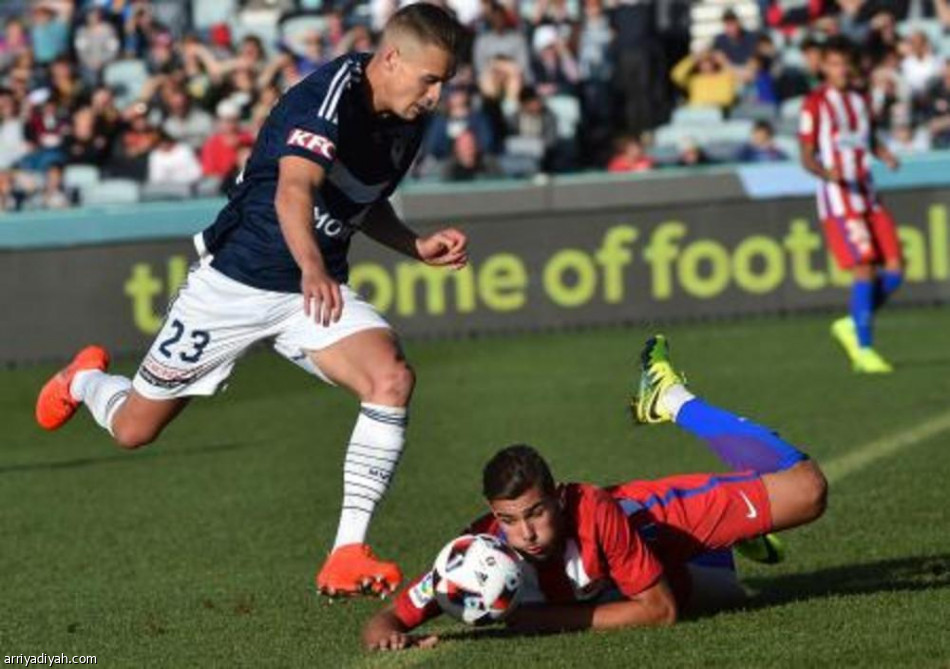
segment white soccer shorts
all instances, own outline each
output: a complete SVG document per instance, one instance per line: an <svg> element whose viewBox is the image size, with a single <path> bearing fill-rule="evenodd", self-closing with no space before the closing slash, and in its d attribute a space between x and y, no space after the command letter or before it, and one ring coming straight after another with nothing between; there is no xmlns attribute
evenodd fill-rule
<svg viewBox="0 0 950 669"><path fill-rule="evenodd" d="M236 281L217 271L206 260L190 270L187 280L170 306L163 325L133 380L133 388L146 398L158 400L189 396L206 396L214 394L230 376L236 361L254 344L263 340L271 340L276 351L295 364L325 381L330 382L309 359L307 351L318 351L363 330L391 327L375 309L346 284L340 285L344 308L340 320L325 327L304 314L302 295L261 290Z"/></svg>

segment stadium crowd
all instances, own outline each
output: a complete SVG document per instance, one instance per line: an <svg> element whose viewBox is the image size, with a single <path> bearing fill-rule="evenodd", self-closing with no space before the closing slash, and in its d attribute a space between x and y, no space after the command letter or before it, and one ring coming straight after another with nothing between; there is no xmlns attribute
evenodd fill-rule
<svg viewBox="0 0 950 669"><path fill-rule="evenodd" d="M821 41L842 34L853 41L877 122L895 153L904 154L950 147L950 41L950 0L759 0L753 20L715 1L722 32L704 43L691 34L691 1L670 0L438 0L472 30L471 45L433 121L414 175L419 178L462 180L584 170L645 171L668 166L793 159L796 115L802 96L818 84ZM198 0L7 0L0 8L0 211L69 207L83 200L83 185L103 179L135 180L138 197L158 199L224 192L241 169L264 117L281 94L324 62L350 50L371 50L378 31L399 0L370 0L369 4L343 0L256 0L282 11L276 40L245 31L238 38L235 20L196 28L192 17ZM709 122L739 130L722 141L710 141ZM291 32L294 23L310 27ZM744 23L765 26L752 31Z"/></svg>

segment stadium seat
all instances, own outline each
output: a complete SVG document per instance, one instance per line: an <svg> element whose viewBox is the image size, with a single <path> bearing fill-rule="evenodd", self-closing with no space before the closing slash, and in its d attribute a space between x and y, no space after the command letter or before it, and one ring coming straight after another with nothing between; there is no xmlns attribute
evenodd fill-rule
<svg viewBox="0 0 950 669"><path fill-rule="evenodd" d="M656 132L656 145L678 145L688 138L696 140L702 145L712 142L720 141L725 142L743 142L747 140L752 129L753 121L746 119L739 119L713 124L684 126L678 125L668 125L658 128Z"/></svg>
<svg viewBox="0 0 950 669"><path fill-rule="evenodd" d="M783 119L797 119L801 110L802 105L804 101L804 97L795 97L786 100L781 104L780 115Z"/></svg>
<svg viewBox="0 0 950 669"><path fill-rule="evenodd" d="M83 190L83 204L88 205L125 204L138 202L140 198L140 185L132 179L116 179L107 179L91 185Z"/></svg>
<svg viewBox="0 0 950 669"><path fill-rule="evenodd" d="M677 163L679 155L679 147L671 144L658 144L648 152L658 165L673 165Z"/></svg>
<svg viewBox="0 0 950 669"><path fill-rule="evenodd" d="M744 142L730 141L714 141L703 144L703 148L708 157L715 162L730 163L737 162L737 155Z"/></svg>
<svg viewBox="0 0 950 669"><path fill-rule="evenodd" d="M723 118L723 112L719 107L709 106L683 106L674 110L672 116L671 123L678 126L687 125L696 126L721 122Z"/></svg>
<svg viewBox="0 0 950 669"><path fill-rule="evenodd" d="M326 24L326 19L319 15L304 14L289 17L281 21L279 25L279 31L281 38L285 41L294 42L301 39L308 33L314 32L321 33L325 30Z"/></svg>
<svg viewBox="0 0 950 669"><path fill-rule="evenodd" d="M795 137L784 135L775 136L775 144L788 155L789 160L797 162L799 159L800 154L798 141Z"/></svg>
<svg viewBox="0 0 950 669"><path fill-rule="evenodd" d="M192 197L194 190L191 185L187 184L169 183L147 183L142 186L140 194L140 200L144 202L151 201L186 200Z"/></svg>
<svg viewBox="0 0 950 669"><path fill-rule="evenodd" d="M922 19L905 22L900 29L902 35L906 37L918 31L922 32L927 36L935 51L939 49L944 38L944 34L942 26L939 20L926 20ZM948 54L944 52L937 51L938 55L948 56Z"/></svg>
<svg viewBox="0 0 950 669"><path fill-rule="evenodd" d="M76 188L82 190L99 182L101 177L100 169L93 165L68 165L65 169L63 174L64 184L67 188Z"/></svg>
<svg viewBox="0 0 950 669"><path fill-rule="evenodd" d="M792 46L781 51L781 61L784 67L789 68L795 68L800 69L804 68L805 62L804 56L798 46Z"/></svg>
<svg viewBox="0 0 950 669"><path fill-rule="evenodd" d="M566 140L573 140L576 136L577 127L580 120L580 103L576 97L569 95L555 95L546 99L546 105L557 118L558 126L558 138Z"/></svg>
<svg viewBox="0 0 950 669"><path fill-rule="evenodd" d="M202 30L208 29L213 25L221 23L230 23L236 14L237 9L235 0L192 0L192 22L195 28Z"/></svg>
<svg viewBox="0 0 950 669"><path fill-rule="evenodd" d="M140 60L121 60L108 64L103 71L103 79L105 84L113 89L117 106L121 109L129 105L140 95L143 86L148 76L147 68L144 62Z"/></svg>
<svg viewBox="0 0 950 669"><path fill-rule="evenodd" d="M774 121L777 115L777 110L776 106L768 104L748 103L743 103L734 109L730 115L730 120Z"/></svg>

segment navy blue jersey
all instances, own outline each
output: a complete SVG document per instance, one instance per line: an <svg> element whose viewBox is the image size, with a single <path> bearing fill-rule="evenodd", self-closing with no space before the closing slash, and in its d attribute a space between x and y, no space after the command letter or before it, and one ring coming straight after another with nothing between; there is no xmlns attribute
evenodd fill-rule
<svg viewBox="0 0 950 669"><path fill-rule="evenodd" d="M389 198L413 161L425 130L425 120L405 121L393 116L381 117L373 113L361 72L371 54L349 54L326 64L290 89L278 102L263 125L241 177L214 223L201 234L205 247L214 256L211 265L233 279L258 288L282 292L299 292L301 275L280 230L275 204L280 158L295 155L321 165L327 173L321 186L314 194L314 231L329 274L340 283L348 279L347 255L352 235L359 229L362 217L373 203Z"/></svg>

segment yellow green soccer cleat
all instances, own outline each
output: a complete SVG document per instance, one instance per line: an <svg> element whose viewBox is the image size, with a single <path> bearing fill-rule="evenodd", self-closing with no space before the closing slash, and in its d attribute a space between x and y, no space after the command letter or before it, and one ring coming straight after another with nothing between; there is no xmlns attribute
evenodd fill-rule
<svg viewBox="0 0 950 669"><path fill-rule="evenodd" d="M733 547L739 554L748 559L763 564L776 564L785 560L785 552L783 544L777 535L769 533L736 543Z"/></svg>
<svg viewBox="0 0 950 669"><path fill-rule="evenodd" d="M831 335L841 346L844 350L853 366L860 350L856 329L853 319L849 316L845 316L834 321L831 326Z"/></svg>
<svg viewBox="0 0 950 669"><path fill-rule="evenodd" d="M631 404L636 422L646 424L668 422L672 420L670 413L661 406L659 399L666 390L676 384L686 384L685 376L673 368L666 338L662 335L656 335L648 339L641 353L639 389L638 394L632 400Z"/></svg>
<svg viewBox="0 0 950 669"><path fill-rule="evenodd" d="M853 370L858 373L869 374L884 374L894 372L893 366L889 363L878 353L873 349L869 347L859 349L858 355L853 361Z"/></svg>

